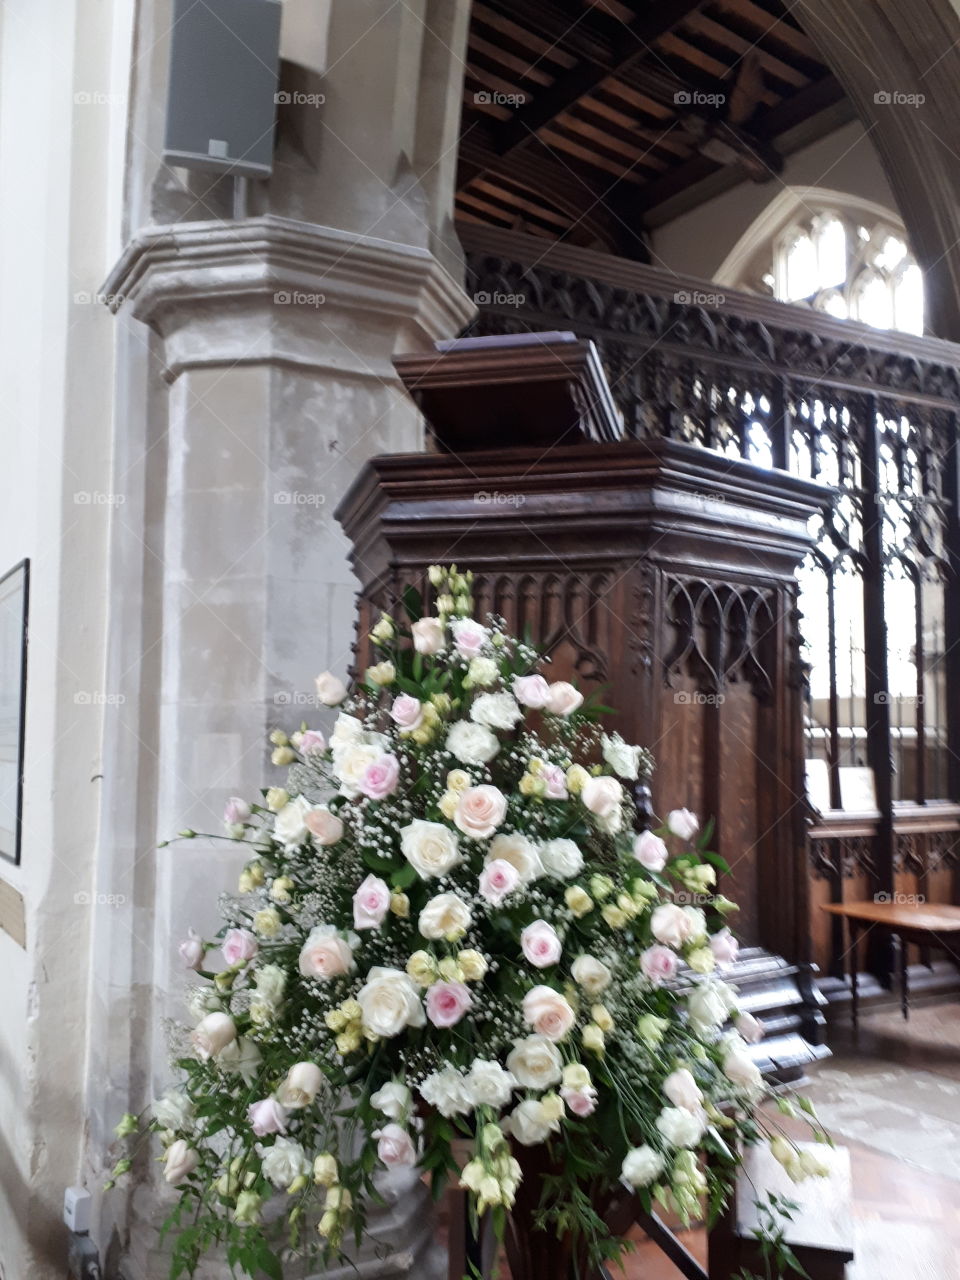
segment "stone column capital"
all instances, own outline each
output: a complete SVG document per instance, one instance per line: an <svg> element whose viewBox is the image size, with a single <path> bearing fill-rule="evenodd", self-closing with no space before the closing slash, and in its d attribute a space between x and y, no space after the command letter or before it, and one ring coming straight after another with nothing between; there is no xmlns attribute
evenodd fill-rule
<svg viewBox="0 0 960 1280"><path fill-rule="evenodd" d="M351 313L362 326L397 330L396 351L383 344L388 356L459 332L476 310L461 286L427 249L270 214L236 221L182 223L146 229L130 241L102 287L110 310L128 314L153 328L165 341L165 376L173 382L185 369L227 364L274 363L394 378L392 367L371 367L369 342L361 356L350 349Z"/></svg>

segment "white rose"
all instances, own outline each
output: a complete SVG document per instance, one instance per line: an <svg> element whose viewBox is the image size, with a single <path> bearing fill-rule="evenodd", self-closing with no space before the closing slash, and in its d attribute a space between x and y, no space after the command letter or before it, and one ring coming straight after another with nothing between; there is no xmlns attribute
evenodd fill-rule
<svg viewBox="0 0 960 1280"><path fill-rule="evenodd" d="M628 1152L623 1162L621 1177L626 1184L636 1189L648 1186L656 1180L664 1170L665 1162L663 1155L647 1144L645 1144Z"/></svg>
<svg viewBox="0 0 960 1280"><path fill-rule="evenodd" d="M165 1165L164 1174L165 1181L173 1185L179 1184L199 1166L199 1155L183 1139L179 1139L170 1144L165 1153L164 1158Z"/></svg>
<svg viewBox="0 0 960 1280"><path fill-rule="evenodd" d="M662 1110L656 1121L656 1126L667 1145L682 1148L693 1148L699 1143L705 1130L706 1116L704 1112L694 1113L679 1107L667 1107Z"/></svg>
<svg viewBox="0 0 960 1280"><path fill-rule="evenodd" d="M325 705L332 707L342 702L347 697L347 689L343 682L327 670L316 677L315 682L317 695L320 701Z"/></svg>
<svg viewBox="0 0 960 1280"><path fill-rule="evenodd" d="M725 1054L723 1061L723 1073L735 1086L751 1095L757 1095L763 1088L763 1079L760 1071L741 1042L741 1045L735 1046Z"/></svg>
<svg viewBox="0 0 960 1280"><path fill-rule="evenodd" d="M609 986L613 976L611 970L603 963L590 955L582 954L575 960L571 970L574 981L586 991L591 996L599 995Z"/></svg>
<svg viewBox="0 0 960 1280"><path fill-rule="evenodd" d="M439 618L431 617L424 617L413 623L411 629L415 652L426 655L433 655L439 652L444 646L444 627Z"/></svg>
<svg viewBox="0 0 960 1280"><path fill-rule="evenodd" d="M560 1053L552 1041L543 1035L532 1035L517 1042L507 1058L506 1065L521 1087L543 1090L559 1082L562 1076L562 1063Z"/></svg>
<svg viewBox="0 0 960 1280"><path fill-rule="evenodd" d="M499 677L499 669L495 660L488 657L475 657L470 662L466 676L473 685L481 687L487 687L495 683Z"/></svg>
<svg viewBox="0 0 960 1280"><path fill-rule="evenodd" d="M241 1037L226 1046L218 1057L218 1064L222 1070L239 1074L249 1088L256 1079L262 1060L262 1056L256 1042L246 1037Z"/></svg>
<svg viewBox="0 0 960 1280"><path fill-rule="evenodd" d="M286 971L275 964L268 964L256 970L253 976L259 998L271 1004L278 1005L284 995L287 979Z"/></svg>
<svg viewBox="0 0 960 1280"><path fill-rule="evenodd" d="M298 1177L312 1174L312 1164L308 1159L301 1145L293 1139L278 1136L270 1147L258 1147L262 1154L262 1173L276 1188L286 1188Z"/></svg>
<svg viewBox="0 0 960 1280"><path fill-rule="evenodd" d="M559 838L547 842L540 847L540 860L547 875L555 879L566 880L578 875L584 865L583 854L575 842L569 839Z"/></svg>
<svg viewBox="0 0 960 1280"><path fill-rule="evenodd" d="M599 819L612 820L618 815L623 798L623 787L617 780L607 775L596 777L590 777L581 790L581 798L586 808Z"/></svg>
<svg viewBox="0 0 960 1280"><path fill-rule="evenodd" d="M658 941L676 950L680 948L693 937L694 923L683 908L674 903L664 903L654 909L651 918L651 931Z"/></svg>
<svg viewBox="0 0 960 1280"><path fill-rule="evenodd" d="M499 1109L507 1105L517 1084L516 1078L496 1061L477 1058L473 1062L465 1080L465 1086L474 1107L487 1106Z"/></svg>
<svg viewBox="0 0 960 1280"><path fill-rule="evenodd" d="M552 1042L561 1042L573 1027L575 1020L574 1010L564 996L553 988L543 985L538 985L531 989L524 997L522 1006L524 1019L537 1034L545 1037Z"/></svg>
<svg viewBox="0 0 960 1280"><path fill-rule="evenodd" d="M578 709L583 703L583 696L568 682L561 681L550 684L549 689L550 694L546 709L553 714L564 717L568 716Z"/></svg>
<svg viewBox="0 0 960 1280"><path fill-rule="evenodd" d="M181 1091L170 1090L161 1098L154 1101L152 1108L153 1117L164 1129L177 1130L191 1129L195 1114L194 1105L188 1095Z"/></svg>
<svg viewBox="0 0 960 1280"><path fill-rule="evenodd" d="M691 1072L685 1068L680 1068L668 1075L664 1081L662 1090L667 1099L675 1106L694 1112L699 1110L703 1100L703 1095Z"/></svg>
<svg viewBox="0 0 960 1280"><path fill-rule="evenodd" d="M451 629L456 647L461 655L470 658L477 656L489 638L489 630L470 618L456 619L451 624Z"/></svg>
<svg viewBox="0 0 960 1280"><path fill-rule="evenodd" d="M327 980L353 972L355 965L352 944L333 925L322 925L314 928L308 936L301 950L299 958L299 971L303 976Z"/></svg>
<svg viewBox="0 0 960 1280"><path fill-rule="evenodd" d="M309 1062L299 1062L292 1066L277 1090L277 1099L286 1109L301 1109L313 1103L323 1082L323 1074L319 1067Z"/></svg>
<svg viewBox="0 0 960 1280"><path fill-rule="evenodd" d="M497 787L487 784L468 787L460 792L453 818L455 824L461 832L475 839L489 839L506 817L507 799Z"/></svg>
<svg viewBox="0 0 960 1280"><path fill-rule="evenodd" d="M418 921L419 931L423 937L433 940L455 940L465 933L472 922L472 917L468 907L456 894L446 893L436 896L428 901L420 913Z"/></svg>
<svg viewBox="0 0 960 1280"><path fill-rule="evenodd" d="M347 746L334 754L334 772L341 782L340 794L352 799L358 798L360 794L360 784L368 767L379 760L383 753L379 744L362 742Z"/></svg>
<svg viewBox="0 0 960 1280"><path fill-rule="evenodd" d="M351 744L362 742L364 738L364 730L362 721L358 718L343 713L339 713L334 729L330 737L330 746L335 754L343 750Z"/></svg>
<svg viewBox="0 0 960 1280"><path fill-rule="evenodd" d="M413 1167L417 1160L416 1148L409 1134L399 1124L391 1123L371 1135L378 1141L378 1155L381 1162L389 1168Z"/></svg>
<svg viewBox="0 0 960 1280"><path fill-rule="evenodd" d="M235 1023L230 1015L222 1012L214 1012L205 1016L193 1032L191 1038L198 1057L202 1060L207 1060L218 1055L227 1045L236 1039L237 1033Z"/></svg>
<svg viewBox="0 0 960 1280"><path fill-rule="evenodd" d="M666 824L671 833L685 840L692 839L699 829L699 819L689 810L685 808L671 811L667 816Z"/></svg>
<svg viewBox="0 0 960 1280"><path fill-rule="evenodd" d="M763 1039L765 1032L763 1023L747 1011L741 1011L734 1020L734 1025L737 1031L746 1043L753 1044L759 1043Z"/></svg>
<svg viewBox="0 0 960 1280"><path fill-rule="evenodd" d="M707 929L705 913L700 907L686 906L682 908L689 922L690 931L688 940L692 943L706 941L707 935Z"/></svg>
<svg viewBox="0 0 960 1280"><path fill-rule="evenodd" d="M457 834L442 824L416 819L400 830L401 849L405 857L422 879L443 876L462 861Z"/></svg>
<svg viewBox="0 0 960 1280"><path fill-rule="evenodd" d="M604 759L614 773L623 778L634 780L638 777L641 747L628 745L618 733L611 736L604 735L602 739L602 753Z"/></svg>
<svg viewBox="0 0 960 1280"><path fill-rule="evenodd" d="M419 1091L424 1100L444 1117L448 1118L471 1111L473 1106L463 1075L454 1066L447 1066L443 1070L431 1074L420 1084Z"/></svg>
<svg viewBox="0 0 960 1280"><path fill-rule="evenodd" d="M511 832L498 834L491 842L485 860L485 866L497 860L505 861L514 867L518 873L522 884L529 884L543 874L543 866L535 845L520 833Z"/></svg>
<svg viewBox="0 0 960 1280"><path fill-rule="evenodd" d="M550 1134L558 1130L560 1126L559 1120L550 1118L539 1100L529 1099L520 1103L504 1121L504 1128L520 1144L526 1146L538 1145L546 1141Z"/></svg>
<svg viewBox="0 0 960 1280"><path fill-rule="evenodd" d="M492 729L510 730L523 718L523 712L513 695L506 692L480 694L474 701L470 710L470 718L474 722Z"/></svg>
<svg viewBox="0 0 960 1280"><path fill-rule="evenodd" d="M274 834L276 839L285 846L292 846L300 843L306 838L308 831L305 820L313 806L301 795L292 799L277 812L274 819Z"/></svg>
<svg viewBox="0 0 960 1280"><path fill-rule="evenodd" d="M736 995L727 984L715 981L699 983L687 997L687 1006L691 1027L697 1035L705 1037L722 1025L736 1005Z"/></svg>
<svg viewBox="0 0 960 1280"><path fill-rule="evenodd" d="M666 845L662 839L649 830L645 830L634 838L632 853L635 859L648 870L656 872L661 871L667 862L668 852Z"/></svg>
<svg viewBox="0 0 960 1280"><path fill-rule="evenodd" d="M391 1120L398 1123L404 1123L410 1111L412 1097L410 1089L403 1083L393 1081L387 1083L371 1096L370 1100L372 1105Z"/></svg>
<svg viewBox="0 0 960 1280"><path fill-rule="evenodd" d="M468 765L486 764L495 757L500 747L499 741L488 727L468 721L459 721L450 726L446 739L446 748L460 763Z"/></svg>
<svg viewBox="0 0 960 1280"><path fill-rule="evenodd" d="M361 1008L361 1020L364 1028L383 1038L390 1038L399 1034L408 1026L422 1027L426 1020L418 989L406 974L397 969L374 966L370 971L366 982L357 994L356 998Z"/></svg>

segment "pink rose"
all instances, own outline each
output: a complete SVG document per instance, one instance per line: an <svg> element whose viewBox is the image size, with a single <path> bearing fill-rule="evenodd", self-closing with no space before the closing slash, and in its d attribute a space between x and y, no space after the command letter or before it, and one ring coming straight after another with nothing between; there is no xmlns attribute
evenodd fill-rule
<svg viewBox="0 0 960 1280"><path fill-rule="evenodd" d="M535 920L521 932L521 945L525 958L538 969L554 965L559 961L562 951L562 945L556 932L552 926L543 920Z"/></svg>
<svg viewBox="0 0 960 1280"><path fill-rule="evenodd" d="M178 945L178 953L185 966L190 969L199 970L203 964L205 953L205 946L199 935L191 928L188 932L188 937Z"/></svg>
<svg viewBox="0 0 960 1280"><path fill-rule="evenodd" d="M678 965L678 960L675 953L665 946L655 944L641 953L640 960L640 967L645 976L652 982L658 985L675 976Z"/></svg>
<svg viewBox="0 0 960 1280"><path fill-rule="evenodd" d="M546 709L553 714L564 717L568 716L578 709L583 703L583 697L573 685L568 682L561 681L549 684L549 699L546 705Z"/></svg>
<svg viewBox="0 0 960 1280"><path fill-rule="evenodd" d="M540 776L546 787L545 794L546 798L562 800L568 798L565 772L559 765L547 764L542 767Z"/></svg>
<svg viewBox="0 0 960 1280"><path fill-rule="evenodd" d="M338 842L343 837L344 829L342 820L325 807L319 806L309 811L305 816L304 823L318 845L329 846Z"/></svg>
<svg viewBox="0 0 960 1280"><path fill-rule="evenodd" d="M469 990L464 983L440 981L433 984L428 990L426 996L426 1008L429 1019L436 1027L450 1028L460 1021L473 1002Z"/></svg>
<svg viewBox="0 0 960 1280"><path fill-rule="evenodd" d="M390 889L382 879L370 874L366 878L353 896L354 924L355 929L375 929L380 927L389 909L391 897Z"/></svg>
<svg viewBox="0 0 960 1280"><path fill-rule="evenodd" d="M299 736L298 749L303 756L324 751L326 748L326 742L324 737L320 732L312 730L306 730Z"/></svg>
<svg viewBox="0 0 960 1280"><path fill-rule="evenodd" d="M564 996L553 988L540 984L531 989L523 999L522 1009L525 1022L538 1034L555 1043L562 1041L573 1027L576 1015L572 1007Z"/></svg>
<svg viewBox="0 0 960 1280"><path fill-rule="evenodd" d="M501 859L494 859L484 867L479 880L479 892L485 900L498 906L507 896L517 888L520 882L519 872L513 864Z"/></svg>
<svg viewBox="0 0 960 1280"><path fill-rule="evenodd" d="M333 925L316 926L307 938L299 955L299 971L305 977L313 977L327 980L350 972L356 967L351 946L338 932Z"/></svg>
<svg viewBox="0 0 960 1280"><path fill-rule="evenodd" d="M233 796L229 798L225 805L223 817L224 824L228 826L244 825L251 816L251 808L242 798Z"/></svg>
<svg viewBox="0 0 960 1280"><path fill-rule="evenodd" d="M434 655L443 648L444 638L444 628L440 619L433 617L424 617L413 623L411 629L415 652L425 655Z"/></svg>
<svg viewBox="0 0 960 1280"><path fill-rule="evenodd" d="M488 636L487 629L472 619L460 619L450 624L456 648L461 655L468 657L479 655Z"/></svg>
<svg viewBox="0 0 960 1280"><path fill-rule="evenodd" d="M717 933L711 936L709 940L711 950L718 964L728 964L736 961L739 950L739 942L732 934L728 928L724 928Z"/></svg>
<svg viewBox="0 0 960 1280"><path fill-rule="evenodd" d="M491 836L504 819L507 805L506 798L496 787L484 784L479 786L467 788L461 793L454 815L454 823L461 832L476 839L485 839Z"/></svg>
<svg viewBox="0 0 960 1280"><path fill-rule="evenodd" d="M399 1124L392 1123L373 1133L373 1137L378 1140L378 1157L387 1167L413 1167L416 1162L416 1149L410 1136Z"/></svg>
<svg viewBox="0 0 960 1280"><path fill-rule="evenodd" d="M597 1103L597 1090L591 1085L581 1089L561 1088L560 1094L570 1112L581 1118L585 1118L589 1116L595 1111Z"/></svg>
<svg viewBox="0 0 960 1280"><path fill-rule="evenodd" d="M671 833L685 840L691 839L699 829L699 819L689 810L684 808L672 811L667 815L666 824Z"/></svg>
<svg viewBox="0 0 960 1280"><path fill-rule="evenodd" d="M374 800L383 800L396 790L399 779L400 768L398 759L393 754L385 754L367 766L358 782L358 787L361 793Z"/></svg>
<svg viewBox="0 0 960 1280"><path fill-rule="evenodd" d="M232 928L226 933L222 946L222 953L227 964L231 967L253 959L259 950L258 940L254 934L244 929Z"/></svg>
<svg viewBox="0 0 960 1280"><path fill-rule="evenodd" d="M423 719L423 710L421 702L416 698L407 694L403 694L395 699L390 710L390 716L400 730L411 732L420 727Z"/></svg>
<svg viewBox="0 0 960 1280"><path fill-rule="evenodd" d="M583 786L581 797L586 808L598 818L608 818L618 810L622 802L623 790L621 783L612 777L605 775L598 777L591 777Z"/></svg>
<svg viewBox="0 0 960 1280"><path fill-rule="evenodd" d="M645 830L636 837L633 844L633 857L650 871L658 872L662 870L666 863L668 855L667 847L662 839L649 830Z"/></svg>
<svg viewBox="0 0 960 1280"><path fill-rule="evenodd" d="M550 698L550 687L545 679L539 674L520 676L514 678L512 687L515 698L523 705L535 709L542 709L548 705Z"/></svg>
<svg viewBox="0 0 960 1280"><path fill-rule="evenodd" d="M268 1098L249 1105L248 1111L248 1119L255 1135L261 1137L276 1133L285 1134L286 1110L275 1098Z"/></svg>

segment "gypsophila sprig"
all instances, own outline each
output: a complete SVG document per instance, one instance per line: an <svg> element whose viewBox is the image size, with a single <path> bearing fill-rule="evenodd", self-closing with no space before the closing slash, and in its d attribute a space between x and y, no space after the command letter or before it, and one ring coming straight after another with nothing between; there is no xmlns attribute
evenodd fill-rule
<svg viewBox="0 0 960 1280"><path fill-rule="evenodd" d="M747 1045L762 1033L721 975L738 949L724 918L733 904L714 896L719 859L704 850L695 815L677 808L657 830L639 830L631 786L653 767L649 752L601 729L574 683L549 680L534 647L511 636L499 618L473 618L472 573L432 567L433 612L410 587L403 595L406 617L383 615L369 632L375 658L352 690L330 672L316 678L317 697L338 712L329 738L307 725L270 732L271 760L289 768L287 782L253 800L231 797L224 815L225 835L250 849L236 893L221 900L223 927L215 940L189 936L179 950L198 980L187 996L193 1029L176 1035L179 1083L154 1105L152 1126L162 1142L164 1178L181 1192L170 1225L192 1224L180 1236L172 1274L193 1273L204 1253L218 1244L241 1270L280 1275L286 1251L331 1263L361 1234L378 1169L420 1165L441 1185L454 1176L502 1232L523 1176L527 1150L548 1143L550 1166L539 1213L544 1227L573 1235L594 1264L616 1253L583 1186L630 1187L649 1208L655 1198L688 1219L706 1193L718 1204L736 1166L738 1143L761 1136L754 1109L764 1087ZM773 1149L792 1173L816 1172L784 1138ZM452 1144L466 1140L474 1153L460 1171Z"/></svg>

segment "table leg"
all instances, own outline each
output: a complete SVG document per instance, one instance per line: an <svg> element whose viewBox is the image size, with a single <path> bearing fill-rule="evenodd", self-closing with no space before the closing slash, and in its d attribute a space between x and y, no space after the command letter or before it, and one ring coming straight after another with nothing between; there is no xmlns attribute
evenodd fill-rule
<svg viewBox="0 0 960 1280"><path fill-rule="evenodd" d="M850 918L849 923L850 957L851 971L852 1009L852 1023L854 1035L858 1034L859 1007L858 960L859 922Z"/></svg>
<svg viewBox="0 0 960 1280"><path fill-rule="evenodd" d="M909 1020L909 1014L908 968L907 964L908 952L908 945L900 935L894 935L898 952L900 985L901 989L901 1009L904 1020Z"/></svg>

